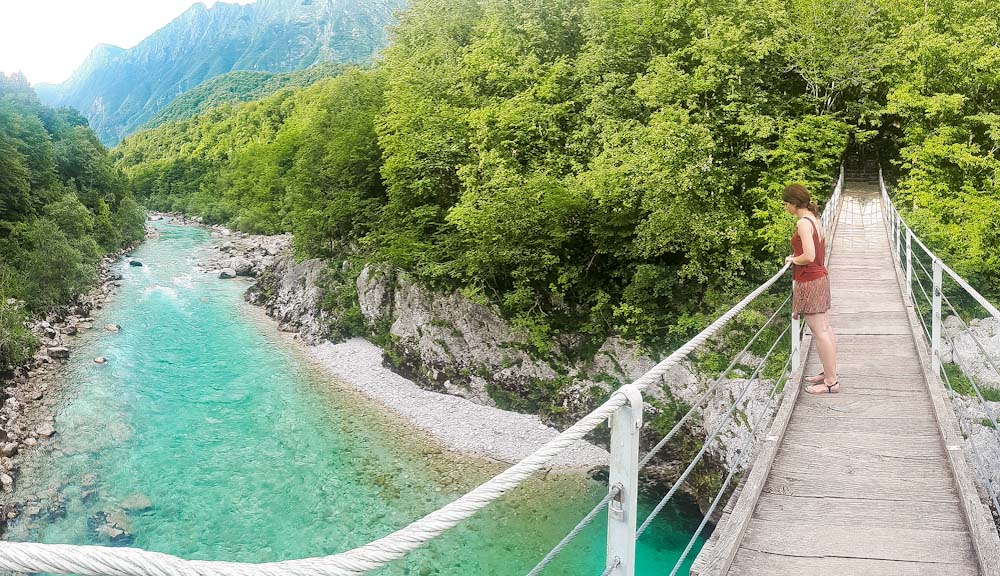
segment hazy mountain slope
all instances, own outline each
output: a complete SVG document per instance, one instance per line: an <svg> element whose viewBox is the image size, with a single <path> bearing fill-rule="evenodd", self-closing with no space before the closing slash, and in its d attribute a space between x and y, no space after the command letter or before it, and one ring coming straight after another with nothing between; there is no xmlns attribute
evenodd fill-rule
<svg viewBox="0 0 1000 576"><path fill-rule="evenodd" d="M112 145L150 119L177 97L208 79L236 70L287 72L305 68L319 62L361 62L371 59L386 42L386 27L392 23L394 11L404 5L404 0L259 0L246 6L218 2L210 9L199 3L131 49L99 44L67 81L59 85L38 85L36 90L42 100L52 106L68 105L79 109L89 120L92 128L106 144Z"/></svg>

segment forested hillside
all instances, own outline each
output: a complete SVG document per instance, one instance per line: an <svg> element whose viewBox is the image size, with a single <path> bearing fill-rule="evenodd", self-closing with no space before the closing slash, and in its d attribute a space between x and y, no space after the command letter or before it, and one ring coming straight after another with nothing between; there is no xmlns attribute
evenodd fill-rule
<svg viewBox="0 0 1000 576"><path fill-rule="evenodd" d="M161 109L180 95L209 79L237 70L279 73L302 69L321 62L368 62L385 45L388 25L393 22L393 12L406 4L401 0L258 0L244 5L219 2L208 8L200 1L134 47L127 49L105 45L98 46L68 80L58 85L39 85L38 92L44 103L54 106L70 106L80 110L103 142L110 146L148 121Z"/></svg>
<svg viewBox="0 0 1000 576"><path fill-rule="evenodd" d="M657 346L682 337L780 264L792 225L781 209L780 191L788 181L805 182L822 201L845 150L862 146L877 152L899 181L898 193L913 223L959 270L985 289L1000 292L997 220L999 120L990 107L999 95L998 6L984 0L960 0L932 5L917 0L741 0L722 2L575 0L417 0L404 15L383 60L374 67L235 107L229 106L128 138L115 152L137 195L154 208L188 211L253 232L293 231L300 255L391 262L431 285L495 303L544 350L554 334L569 331L600 337L616 332Z"/></svg>
<svg viewBox="0 0 1000 576"><path fill-rule="evenodd" d="M66 108L56 110L42 106L22 75L0 76L0 373L9 365L21 362L33 353L34 336L23 326L28 314L44 312L56 305L64 304L95 282L98 262L105 253L142 239L144 215L129 191L126 181L84 119L76 111Z"/></svg>
<svg viewBox="0 0 1000 576"><path fill-rule="evenodd" d="M278 91L283 88L308 86L323 78L335 76L344 70L344 65L337 63L327 62L313 65L303 70L286 73L276 73L244 70L231 72L205 81L193 89L179 96L141 127L140 130L154 128L163 124L193 117L223 104L232 104L261 99Z"/></svg>

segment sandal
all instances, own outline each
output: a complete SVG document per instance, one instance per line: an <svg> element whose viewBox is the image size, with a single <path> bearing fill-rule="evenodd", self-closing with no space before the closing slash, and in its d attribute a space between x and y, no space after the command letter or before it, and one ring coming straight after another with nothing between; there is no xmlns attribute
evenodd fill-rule
<svg viewBox="0 0 1000 576"><path fill-rule="evenodd" d="M839 393L839 380L830 385L823 383L815 384L812 386L808 386L803 389L808 393L814 395L828 394L832 394ZM818 387L819 391L814 392L809 389L814 387ZM822 390L825 386L826 390ZM837 388L836 390L833 388Z"/></svg>
<svg viewBox="0 0 1000 576"><path fill-rule="evenodd" d="M816 375L803 378L804 381L815 384L822 383L825 379L825 372L822 371Z"/></svg>

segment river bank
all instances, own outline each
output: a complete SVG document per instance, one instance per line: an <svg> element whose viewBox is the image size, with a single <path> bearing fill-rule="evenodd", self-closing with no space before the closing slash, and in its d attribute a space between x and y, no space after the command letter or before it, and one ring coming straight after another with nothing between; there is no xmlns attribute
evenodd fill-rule
<svg viewBox="0 0 1000 576"><path fill-rule="evenodd" d="M76 297L72 303L55 309L42 318L33 320L30 327L39 339L39 348L28 363L13 368L10 379L3 386L3 402L0 410L0 526L18 516L20 508L10 497L21 468L21 462L37 446L56 434L54 403L64 376L62 368L74 350L77 337L90 330L117 330L118 326L95 326L92 314L113 300L122 276L112 272L112 268L134 250L134 245L103 256L98 266L97 282L91 290Z"/></svg>
<svg viewBox="0 0 1000 576"><path fill-rule="evenodd" d="M559 434L558 430L546 424L537 416L510 411L478 403L456 395L428 390L386 366L382 349L364 338L354 338L336 344L319 337L315 319L291 318L283 303L272 303L266 309L270 320L288 341L310 356L329 378L345 384L388 409L413 426L427 433L445 449L461 455L487 459L508 466L526 457ZM226 239L212 251L208 259L199 262L205 273L219 277L223 281L241 276L256 277L273 264L276 258L288 256L291 236L252 236L213 225L212 235ZM554 468L590 470L608 464L608 451L581 440L550 463ZM302 286L311 286L314 274L306 273L301 279Z"/></svg>

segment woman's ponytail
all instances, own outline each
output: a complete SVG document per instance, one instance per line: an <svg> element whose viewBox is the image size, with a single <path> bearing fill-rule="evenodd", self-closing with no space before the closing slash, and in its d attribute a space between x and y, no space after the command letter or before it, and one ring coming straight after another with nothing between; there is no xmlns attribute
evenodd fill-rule
<svg viewBox="0 0 1000 576"><path fill-rule="evenodd" d="M820 213L819 214L819 209L817 203L811 200L808 204L807 208L812 212L814 216L819 217Z"/></svg>

